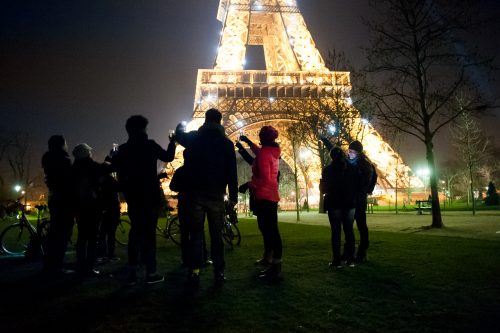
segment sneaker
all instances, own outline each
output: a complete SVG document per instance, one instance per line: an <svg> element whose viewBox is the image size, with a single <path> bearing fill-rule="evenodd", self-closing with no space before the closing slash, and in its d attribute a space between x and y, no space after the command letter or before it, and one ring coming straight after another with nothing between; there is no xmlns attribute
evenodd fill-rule
<svg viewBox="0 0 500 333"><path fill-rule="evenodd" d="M339 260L334 260L331 262L329 262L329 267L332 268L341 269L342 267L341 261Z"/></svg>
<svg viewBox="0 0 500 333"><path fill-rule="evenodd" d="M137 276L135 271L131 271L133 272L130 272L127 278L126 282L127 286L133 286L137 284Z"/></svg>
<svg viewBox="0 0 500 333"><path fill-rule="evenodd" d="M121 260L120 257L118 257L114 256L108 259L112 262L116 262Z"/></svg>
<svg viewBox="0 0 500 333"><path fill-rule="evenodd" d="M162 275L156 273L154 274L149 274L146 278L146 283L150 285L163 282L165 279L166 278Z"/></svg>
<svg viewBox="0 0 500 333"><path fill-rule="evenodd" d="M351 268L355 267L355 264L353 259L350 259L346 261L346 266L351 267Z"/></svg>

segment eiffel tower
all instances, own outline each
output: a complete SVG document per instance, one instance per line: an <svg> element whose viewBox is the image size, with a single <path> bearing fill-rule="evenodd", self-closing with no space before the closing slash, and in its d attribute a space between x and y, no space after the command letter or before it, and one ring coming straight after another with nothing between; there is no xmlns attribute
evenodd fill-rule
<svg viewBox="0 0 500 333"><path fill-rule="evenodd" d="M235 141L242 131L255 142L258 142L258 130L265 125L274 125L282 134L289 124L299 121L304 111L321 113L325 108L334 105L337 91L345 92L345 103L349 102L348 97L351 86L349 72L330 71L316 47L295 0L220 0L217 18L223 25L220 37L218 50L213 69L202 69L198 70L193 119L188 125L187 130L196 129L204 122L204 112L210 108L216 108L221 111L227 136ZM357 110L354 118L355 126L353 136L362 142L369 157L377 166L379 177L378 186L384 189L393 189L397 182L399 188L408 186L409 167L404 164L400 156L390 147L370 124L362 120ZM244 70L246 51L248 45L258 45L263 46L266 70ZM282 151L282 158L289 166L293 166L291 145L284 136L280 135ZM316 189L320 175L319 159L312 161L316 166L309 176L313 183L312 190Z"/></svg>

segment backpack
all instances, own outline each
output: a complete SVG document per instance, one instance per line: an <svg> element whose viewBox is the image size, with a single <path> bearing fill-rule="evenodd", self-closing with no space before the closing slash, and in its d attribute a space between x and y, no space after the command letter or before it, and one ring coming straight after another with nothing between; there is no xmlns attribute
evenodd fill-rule
<svg viewBox="0 0 500 333"><path fill-rule="evenodd" d="M369 184L367 188L367 192L368 194L372 194L375 187L377 183L377 179L378 179L376 167L372 164L371 163L372 171L372 175Z"/></svg>

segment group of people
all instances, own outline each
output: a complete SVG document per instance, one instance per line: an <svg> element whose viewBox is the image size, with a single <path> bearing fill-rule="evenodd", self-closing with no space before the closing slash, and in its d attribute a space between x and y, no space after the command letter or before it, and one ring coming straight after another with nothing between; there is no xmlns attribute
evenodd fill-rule
<svg viewBox="0 0 500 333"><path fill-rule="evenodd" d="M78 237L76 243L76 253L77 257L76 270L79 275L98 275L99 271L94 266L97 258L113 260L119 260L115 255L115 233L120 217L120 203L118 195L118 185L111 172L110 164L105 163L101 164L93 160L91 147L84 143L76 145L72 151L74 159L72 164L67 148L65 138L60 135L53 135L48 142L49 150L42 156L42 166L44 170L46 183L49 190L48 204L51 215L51 222L44 259L44 273L55 273L68 272L63 270L63 262L68 242L71 237L75 220L78 227Z"/></svg>
<svg viewBox="0 0 500 333"><path fill-rule="evenodd" d="M377 175L375 168L363 151L363 145L357 140L350 143L347 154L339 147L334 147L328 139L322 138L323 142L330 152L331 163L323 169L320 184L320 190L325 194L324 201L324 208L328 215L331 228L332 260L329 265L335 268L342 268L343 263L353 268L356 262L363 262L366 258L369 242L366 218L367 195L372 193L376 183ZM360 236L360 240L357 253L355 247L355 239L353 227L355 219ZM341 233L343 229L344 235L344 246L342 252L341 245Z"/></svg>
<svg viewBox="0 0 500 333"><path fill-rule="evenodd" d="M273 126L263 126L259 133L260 146L242 134L236 145L240 154L252 167L252 178L238 188L235 145L226 137L221 114L216 108L205 112L205 122L198 130L187 132L182 123L177 126L166 150L147 136L148 119L140 115L131 116L126 123L127 141L111 151L105 162L99 163L93 160L90 147L84 143L77 145L72 151L75 161L71 163L64 137L56 135L49 138L49 150L42 158L49 194L49 209L52 216L46 255L44 259L44 271L61 272L67 244L75 220L78 226L77 253L77 272L83 275L98 275L95 265L97 256L114 258L114 233L119 222L120 212L118 193L122 193L127 203L131 225L128 246L128 286L137 284L140 264L144 264L146 284L163 282L165 277L157 272L156 251L156 227L159 216L162 192L157 172L157 161L173 162L177 144L183 146L184 164L176 170L170 183L171 189L178 192L178 213L181 232L181 246L182 262L188 271L186 283L193 288L199 286L201 269L206 264L206 252L204 234L205 218L208 222L210 238L210 250L215 285L219 286L225 282L225 265L222 232L226 209L233 209L237 202L237 193L250 191L252 209L263 237L263 256L256 261L265 268L257 275L261 279L279 282L282 278L282 240L279 232L277 211L280 198L278 193L280 148L277 142L278 132ZM364 260L368 246L368 234L365 211L367 195L374 170L372 165L362 152L362 145L357 141L351 143L347 157L339 147L333 147L327 139L323 139L330 151L332 163L323 170L321 189L325 194L325 207L331 224L333 257L331 266L340 267L343 260L352 266L355 260ZM354 217L360 230L361 240L356 257L353 228ZM345 235L344 251L341 256L340 234L342 227ZM253 155L244 148L242 143L246 143Z"/></svg>

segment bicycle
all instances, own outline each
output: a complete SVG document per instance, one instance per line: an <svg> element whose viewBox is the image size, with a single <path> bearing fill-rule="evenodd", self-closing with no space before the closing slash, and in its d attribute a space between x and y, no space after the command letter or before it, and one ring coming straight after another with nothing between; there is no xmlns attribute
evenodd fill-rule
<svg viewBox="0 0 500 333"><path fill-rule="evenodd" d="M238 223L237 213L235 208L229 205L228 206L228 201L225 201L225 218L222 230L222 236L224 241L228 244L231 249L236 245L239 246L241 242L241 235L239 229L236 224Z"/></svg>
<svg viewBox="0 0 500 333"><path fill-rule="evenodd" d="M181 246L180 231L180 227L178 215L174 213L174 208L167 206L166 213L166 221L165 228L163 228L157 223L157 234L173 241L176 245Z"/></svg>
<svg viewBox="0 0 500 333"><path fill-rule="evenodd" d="M180 246L180 227L178 218L177 214L172 214L173 208L167 208L166 216L167 218L165 228L162 228L158 223L156 227L157 231L157 235L170 239L177 245ZM116 230L115 239L117 243L124 246L128 245L128 236L131 225L129 220L124 218L120 218L120 221Z"/></svg>
<svg viewBox="0 0 500 333"><path fill-rule="evenodd" d="M35 207L38 211L37 222L35 226L31 223L29 221L26 216L26 206L21 203L19 198L15 203L13 208L16 209L18 222L11 224L4 229L0 235L0 243L2 251L6 254L13 255L24 255L27 257L35 257L39 255L43 256L45 253L45 249L50 223L49 218L43 216L43 214L48 208L44 205L38 205Z"/></svg>

